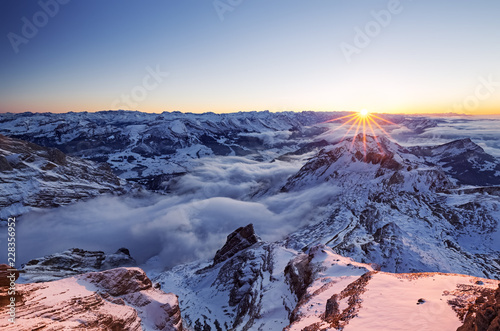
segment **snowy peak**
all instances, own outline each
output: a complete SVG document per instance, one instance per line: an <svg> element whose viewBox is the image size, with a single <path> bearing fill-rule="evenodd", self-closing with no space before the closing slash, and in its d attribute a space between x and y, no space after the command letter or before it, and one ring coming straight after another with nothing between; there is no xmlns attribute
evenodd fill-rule
<svg viewBox="0 0 500 331"><path fill-rule="evenodd" d="M500 185L500 161L485 152L483 148L476 144L470 138L450 142L442 145L431 147L420 147L412 149L416 155L423 156L426 160L442 167L449 175L455 179L458 184L465 185L485 186Z"/></svg>
<svg viewBox="0 0 500 331"><path fill-rule="evenodd" d="M288 179L287 184L283 187L283 191L297 190L326 182L330 182L334 185L356 191L361 189L369 192L394 191L417 192L440 191L449 189L453 187L451 182L440 168L435 166L430 166L406 149L384 137L365 136L362 134L355 137L346 139L334 145L323 149L303 166L298 173Z"/></svg>
<svg viewBox="0 0 500 331"><path fill-rule="evenodd" d="M462 153L466 151L473 151L481 153L485 153L483 149L469 138L460 139L456 140L434 147L432 150L433 155L450 156L448 155L458 154Z"/></svg>
<svg viewBox="0 0 500 331"><path fill-rule="evenodd" d="M341 142L345 145L350 145L350 150L357 154L357 152L377 154L385 155L388 154L393 154L402 148L402 147L383 136L378 136L366 135L361 133L355 136L347 138Z"/></svg>

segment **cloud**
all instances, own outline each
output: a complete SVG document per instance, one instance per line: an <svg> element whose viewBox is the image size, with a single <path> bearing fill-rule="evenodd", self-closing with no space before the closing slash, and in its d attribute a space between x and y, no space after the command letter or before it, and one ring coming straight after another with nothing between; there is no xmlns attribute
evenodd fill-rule
<svg viewBox="0 0 500 331"><path fill-rule="evenodd" d="M31 259L75 247L91 250L101 250L112 253L121 246L129 248L133 257L141 264L157 254L166 268L198 259L210 259L225 242L227 235L239 227L253 222L258 235L267 241L279 240L302 225L316 220L322 211L321 207L340 192L329 183L300 192L286 193L279 192L288 177L300 169L302 162L277 162L261 163L236 157L205 159L193 172L173 182L176 194L161 195L157 194L146 194L142 196L104 196L60 208L32 212L23 216L18 223L17 233L18 243L17 247L18 261L25 263Z"/></svg>
<svg viewBox="0 0 500 331"><path fill-rule="evenodd" d="M280 144L287 140L292 134L292 132L288 130L284 131L270 131L258 132L240 133L239 136L244 137L246 136L253 137L257 138L261 140L265 146L273 146L276 144Z"/></svg>
<svg viewBox="0 0 500 331"><path fill-rule="evenodd" d="M395 129L389 133L398 142L405 145L432 145L443 144L457 139L470 138L477 144L481 146L486 152L496 157L500 157L500 118L496 117L487 118L475 117L451 117L449 118L435 119L437 126L424 129L420 134L410 134L403 128Z"/></svg>

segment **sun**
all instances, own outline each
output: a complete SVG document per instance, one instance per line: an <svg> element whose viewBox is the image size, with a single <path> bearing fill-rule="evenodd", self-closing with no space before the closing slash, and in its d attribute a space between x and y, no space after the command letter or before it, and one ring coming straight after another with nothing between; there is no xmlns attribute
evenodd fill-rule
<svg viewBox="0 0 500 331"><path fill-rule="evenodd" d="M394 125L398 125L374 114L369 113L367 109L363 109L350 115L344 116L327 121L325 122L332 122L342 120L345 122L334 130L339 129L347 125L350 125L342 140L352 132L354 132L351 147L353 146L358 136L358 133L362 133L362 141L364 146L365 158L366 156L366 140L367 134L372 136L375 140L381 152L383 153L383 149L381 148L379 140L374 128L377 128L385 135L391 137L378 122L384 122L388 124Z"/></svg>

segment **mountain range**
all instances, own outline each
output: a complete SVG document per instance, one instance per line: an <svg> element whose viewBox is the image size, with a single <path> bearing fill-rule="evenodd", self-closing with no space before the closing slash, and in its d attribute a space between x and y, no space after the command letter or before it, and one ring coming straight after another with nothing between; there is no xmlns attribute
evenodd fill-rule
<svg viewBox="0 0 500 331"><path fill-rule="evenodd" d="M342 121L333 121L346 113L278 113L190 114L174 113L152 114L119 111L114 112L52 114L0 114L0 166L2 218L24 215L33 210L44 210L91 199L102 194L120 196L142 191L153 191L167 197L194 194L182 184L200 173L200 167L213 162L242 160L279 169L273 180L252 182L249 190L231 194L231 199L248 203L267 203L298 196L311 208L304 214L298 213L304 205L287 206L303 219L284 219L290 224L280 238L264 241L251 223L234 230L212 258L182 263L164 271L157 256L140 265L161 290L177 294L184 326L196 330L327 330L401 330L410 324L414 330L437 330L470 329L479 322L472 320L484 306L493 307L500 276L500 161L469 138L453 140L443 144L408 145L379 132L342 135ZM29 261L21 271L23 282L60 281L111 268L134 265L133 252L100 253L74 249ZM439 124L439 119L393 115L385 128L416 135ZM143 329L162 329L149 326L146 315L140 315ZM220 197L221 192L215 191L206 196L207 200ZM494 315L485 325L496 324ZM213 184L209 176L204 185Z"/></svg>

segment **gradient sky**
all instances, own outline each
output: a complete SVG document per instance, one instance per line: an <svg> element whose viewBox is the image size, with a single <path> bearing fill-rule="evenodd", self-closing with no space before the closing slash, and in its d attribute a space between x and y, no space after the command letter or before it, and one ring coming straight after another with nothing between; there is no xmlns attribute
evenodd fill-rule
<svg viewBox="0 0 500 331"><path fill-rule="evenodd" d="M392 1L316 0L220 0L219 4L235 3L220 17L212 0L131 1L127 0L72 0L60 6L57 13L43 22L42 6L36 1L1 1L0 6L0 112L42 112L95 111L121 108L152 112L172 111L195 112L226 112L260 110L281 111L325 111L366 109L379 112L453 112L475 114L500 113L500 0L480 1L450 0L439 1L401 0L386 27L376 23L371 11L388 10ZM369 45L361 47L347 61L340 45L355 45L356 28L372 27ZM17 46L17 53L10 40L14 34L23 38L23 16L31 23L38 18L38 32ZM157 68L169 76L159 78L159 83L148 78L149 71ZM57 0L40 0L49 4ZM150 90L144 90L144 80Z"/></svg>

